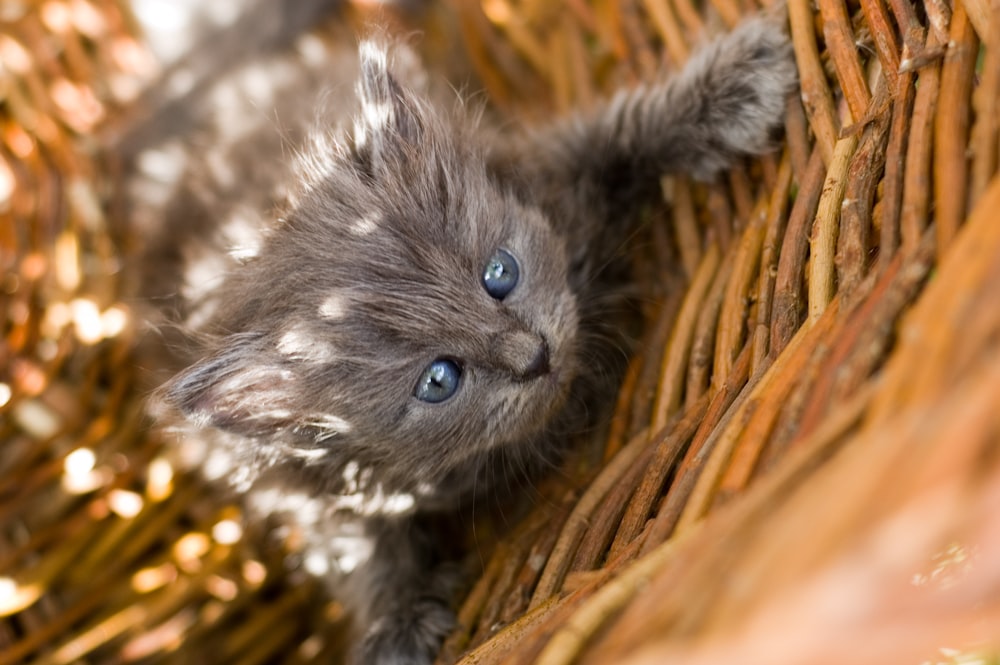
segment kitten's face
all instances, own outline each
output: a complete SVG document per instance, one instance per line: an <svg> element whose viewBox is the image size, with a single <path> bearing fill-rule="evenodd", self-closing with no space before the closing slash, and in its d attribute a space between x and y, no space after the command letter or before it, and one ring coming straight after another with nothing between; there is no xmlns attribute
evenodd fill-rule
<svg viewBox="0 0 1000 665"><path fill-rule="evenodd" d="M238 269L226 283L216 326L227 333L208 357L177 377L167 389L167 398L197 422L314 451L377 466L391 475L420 481L439 476L491 448L524 442L541 433L565 398L573 375L577 325L576 302L568 287L566 249L538 210L524 205L492 182L481 157L461 137L461 129L438 117L398 87L377 55L362 48L361 114L350 146L319 141L302 163L302 187L285 219L272 230L257 257Z"/></svg>

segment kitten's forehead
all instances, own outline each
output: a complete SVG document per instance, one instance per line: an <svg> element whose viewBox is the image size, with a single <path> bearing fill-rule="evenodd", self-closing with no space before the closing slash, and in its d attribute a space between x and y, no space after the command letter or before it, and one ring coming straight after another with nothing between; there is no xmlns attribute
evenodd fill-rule
<svg viewBox="0 0 1000 665"><path fill-rule="evenodd" d="M319 279L345 287L355 284L372 284L407 289L408 284L430 283L444 286L470 271L478 271L497 246L528 230L519 227L515 221L519 216L507 198L481 183L463 189L452 184L457 191L431 193L426 183L402 184L395 194L374 192L359 202L319 198L295 213L296 217L279 229L273 247L276 253L273 262L291 264L297 257L300 270ZM294 247L294 253L285 251L285 247Z"/></svg>

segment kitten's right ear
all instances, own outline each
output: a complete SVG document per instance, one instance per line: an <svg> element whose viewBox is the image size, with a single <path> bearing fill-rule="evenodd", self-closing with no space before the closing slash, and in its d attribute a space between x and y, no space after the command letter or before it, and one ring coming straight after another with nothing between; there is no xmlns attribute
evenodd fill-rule
<svg viewBox="0 0 1000 665"><path fill-rule="evenodd" d="M419 109L419 100L401 86L392 70L390 59L393 54L385 40L370 38L362 41L359 46L359 60L360 72L357 87L357 96L360 103L360 113L354 124L354 145L358 152L366 152L377 159L382 159L385 151L401 143L414 143L423 132Z"/></svg>
<svg viewBox="0 0 1000 665"><path fill-rule="evenodd" d="M170 380L160 391L161 398L199 426L209 426L247 436L260 436L293 426L292 406L295 382L293 372L274 352L261 342L260 335L232 335L221 350L199 361Z"/></svg>

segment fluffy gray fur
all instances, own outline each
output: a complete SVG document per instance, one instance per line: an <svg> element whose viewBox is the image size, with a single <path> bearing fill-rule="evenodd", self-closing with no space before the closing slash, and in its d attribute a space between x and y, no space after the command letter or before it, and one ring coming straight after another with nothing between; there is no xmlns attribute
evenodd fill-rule
<svg viewBox="0 0 1000 665"><path fill-rule="evenodd" d="M209 266L172 305L189 338L190 363L159 390L156 411L183 439L200 441L230 464L229 478L257 513L289 513L304 529L307 554L356 616L359 634L353 657L360 663L429 663L452 624L453 583L423 516L447 510L488 487L511 461L546 455L558 424L576 417L565 408L584 375L583 349L601 274L642 203L656 194L661 174L680 171L707 179L740 156L769 150L796 79L789 44L778 26L756 19L703 49L676 78L620 92L598 109L499 141L480 129L461 104L444 108L426 98L409 50L380 38L361 42L352 111L343 109L344 87L316 96L322 57L309 66L291 64L270 102L280 115L219 147L205 139L200 157L187 156L185 175L164 204L168 235L194 227L202 243L174 248L174 258ZM415 398L415 385L429 363L442 357L456 360L463 373L454 397L434 405ZM480 282L485 264L498 247L508 249L520 263L520 282L503 301L490 297ZM235 218L245 251L226 254L218 240Z"/></svg>

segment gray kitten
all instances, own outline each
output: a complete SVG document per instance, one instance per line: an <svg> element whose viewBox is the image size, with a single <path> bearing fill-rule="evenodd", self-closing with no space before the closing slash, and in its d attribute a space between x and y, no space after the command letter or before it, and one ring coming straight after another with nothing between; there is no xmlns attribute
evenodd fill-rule
<svg viewBox="0 0 1000 665"><path fill-rule="evenodd" d="M279 116L255 127L232 127L234 117L219 115L216 130L198 133L203 150L186 154L182 177L157 206L174 247L168 261L186 264L186 284L171 305L188 341L189 365L160 388L156 409L160 417L186 440L205 444L206 464L220 466L256 512L290 515L304 530L307 568L324 575L355 616L359 632L353 658L360 663L429 663L453 623L452 578L423 516L453 509L493 486L504 470L550 453L560 425L580 417L566 405L594 371L584 366L588 326L600 319L601 273L643 203L657 194L660 174L680 171L706 179L738 158L770 149L796 78L789 43L778 26L756 19L699 52L674 79L620 92L594 111L502 140L480 128L464 107L433 104L409 50L379 37L360 42L354 95L317 92L334 60L316 44L300 46L276 66L274 80L285 81L263 102ZM184 228L199 242L178 241Z"/></svg>

